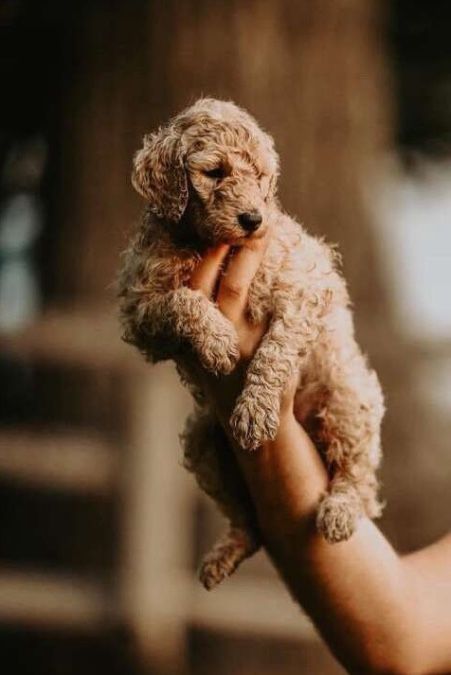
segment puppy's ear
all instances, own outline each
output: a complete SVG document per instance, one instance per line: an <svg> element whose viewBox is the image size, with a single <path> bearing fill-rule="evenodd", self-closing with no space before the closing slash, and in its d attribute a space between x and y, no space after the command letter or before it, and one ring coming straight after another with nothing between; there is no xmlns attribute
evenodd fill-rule
<svg viewBox="0 0 451 675"><path fill-rule="evenodd" d="M161 218L176 222L180 219L186 207L188 199L188 186L186 172L183 163L183 152L180 137L170 128L160 128L158 131L144 137L142 149L137 152L134 158L134 165L132 175L132 183L136 190L148 201L151 211Z"/></svg>

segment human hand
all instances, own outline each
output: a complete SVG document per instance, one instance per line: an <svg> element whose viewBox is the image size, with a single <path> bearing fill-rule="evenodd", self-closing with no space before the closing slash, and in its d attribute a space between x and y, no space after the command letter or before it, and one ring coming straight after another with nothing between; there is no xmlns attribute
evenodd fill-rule
<svg viewBox="0 0 451 675"><path fill-rule="evenodd" d="M205 371L201 371L201 377L207 391L227 432L228 430L228 420L238 395L241 391L247 366L261 342L267 328L267 323L255 324L250 322L246 312L248 297L248 290L262 260L268 243L268 236L255 239L250 239L227 259L231 249L226 243L208 251L191 277L191 288L201 291L211 300L215 301L220 311L234 326L239 340L240 359L232 374L215 376ZM281 416L287 413L292 413L296 383L294 379L286 389L281 405Z"/></svg>
<svg viewBox="0 0 451 675"><path fill-rule="evenodd" d="M208 251L192 276L191 287L200 291L217 304L221 312L232 322L238 335L240 356L237 366L230 374L216 376L198 366L198 370L206 393L213 405L234 450L254 503L261 528L272 541L290 539L286 534L298 525L300 516L315 513L320 493L327 487L327 475L319 455L311 440L296 419L293 409L298 380L296 375L285 389L281 405L279 430L276 439L264 443L257 453L242 452L235 443L229 427L229 419L237 398L242 391L246 369L266 332L267 324L254 325L250 322L246 312L249 287L259 267L266 249L267 241L263 238L249 241L227 261L230 246L222 245Z"/></svg>

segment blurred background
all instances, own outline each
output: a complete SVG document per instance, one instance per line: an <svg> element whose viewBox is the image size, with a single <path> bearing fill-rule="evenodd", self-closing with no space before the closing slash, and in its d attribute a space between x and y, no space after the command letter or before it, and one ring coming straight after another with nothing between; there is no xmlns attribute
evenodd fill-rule
<svg viewBox="0 0 451 675"><path fill-rule="evenodd" d="M64 0L0 0L0 380L0 649L4 671L13 675L169 674L332 675L342 672L291 599L262 552L215 592L209 595L197 584L196 565L223 525L181 468L178 434L191 404L169 364L147 367L119 338L113 283L120 255L143 207L129 184L131 159L143 135L202 94L232 99L249 110L273 134L281 157L280 197L285 209L307 225L309 230L339 244L355 310L358 339L382 379L388 408L384 426L383 495L388 504L380 527L401 552L428 544L449 529L451 506L451 76L450 5L444 0L298 0Z"/></svg>

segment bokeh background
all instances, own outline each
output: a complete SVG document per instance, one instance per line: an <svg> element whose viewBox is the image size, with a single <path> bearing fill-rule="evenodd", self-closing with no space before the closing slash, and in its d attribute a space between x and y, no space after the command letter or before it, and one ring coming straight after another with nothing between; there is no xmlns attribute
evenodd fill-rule
<svg viewBox="0 0 451 675"><path fill-rule="evenodd" d="M281 157L280 198L286 210L305 223L309 230L339 244L355 309L357 335L382 379L387 401L384 435L383 495L388 504L380 527L401 552L429 543L449 529L451 507L451 9L445 0L298 0L1 0L0 5L0 419L0 647L3 671L15 675L168 674L331 675L342 672L291 599L262 552L216 592L208 595L196 582L196 564L223 525L181 468L178 434L191 404L168 363L151 368L120 341L114 294L115 269L142 206L129 183L131 159L143 135L202 94L231 99L248 109L273 134Z"/></svg>

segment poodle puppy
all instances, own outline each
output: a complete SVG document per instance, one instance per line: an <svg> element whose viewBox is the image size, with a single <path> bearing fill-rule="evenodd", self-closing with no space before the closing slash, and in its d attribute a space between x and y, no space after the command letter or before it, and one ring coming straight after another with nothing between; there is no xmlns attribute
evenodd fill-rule
<svg viewBox="0 0 451 675"><path fill-rule="evenodd" d="M206 248L228 242L234 251L248 239L266 234L269 242L264 259L250 287L247 310L250 322L268 321L268 329L246 371L245 382L230 419L230 429L236 442L245 450L257 450L264 440L274 438L278 428L281 396L291 377L298 376L295 413L315 442L329 471L330 485L317 507L317 527L329 543L349 539L360 515L379 516L376 472L380 459L380 427L385 406L377 376L369 367L355 340L347 288L339 270L339 257L332 246L308 234L302 226L282 211L275 195L279 164L272 139L247 112L230 103L204 97L148 137L134 158L133 185L148 203L139 228L124 256L119 281L121 318L126 341L136 346L150 362L174 358L183 381L189 385L197 403L196 412L189 418L183 438L185 466L195 474L201 488L214 499L230 522L230 528L203 562L200 577L208 589L233 572L240 562L257 550L261 544L252 508L227 438L192 366L194 355L204 368L218 375L232 372L240 356L235 328L205 295L189 287L189 280Z"/></svg>

